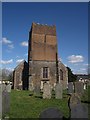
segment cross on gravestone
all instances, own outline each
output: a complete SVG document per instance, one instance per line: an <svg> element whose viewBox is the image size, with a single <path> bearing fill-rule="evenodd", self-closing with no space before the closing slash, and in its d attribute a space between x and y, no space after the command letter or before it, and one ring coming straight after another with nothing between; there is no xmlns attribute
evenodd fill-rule
<svg viewBox="0 0 90 120"><path fill-rule="evenodd" d="M80 98L78 94L74 93L73 93L70 98L69 101L70 117L73 118L88 118L88 107L86 105L82 104Z"/></svg>
<svg viewBox="0 0 90 120"><path fill-rule="evenodd" d="M68 94L70 94L74 93L73 84L73 82L69 82L68 85Z"/></svg>
<svg viewBox="0 0 90 120"><path fill-rule="evenodd" d="M44 83L43 92L43 99L50 99L51 97L51 88L49 84L48 83Z"/></svg>
<svg viewBox="0 0 90 120"><path fill-rule="evenodd" d="M83 82L76 82L74 83L75 87L75 93L79 94L81 97L84 92L84 87Z"/></svg>
<svg viewBox="0 0 90 120"><path fill-rule="evenodd" d="M57 83L55 87L55 98L58 99L62 99L62 84L58 83Z"/></svg>
<svg viewBox="0 0 90 120"><path fill-rule="evenodd" d="M62 118L63 120L63 115L61 111L59 109L51 107L52 108L48 108L41 112L39 118L42 118L40 119L45 118Z"/></svg>

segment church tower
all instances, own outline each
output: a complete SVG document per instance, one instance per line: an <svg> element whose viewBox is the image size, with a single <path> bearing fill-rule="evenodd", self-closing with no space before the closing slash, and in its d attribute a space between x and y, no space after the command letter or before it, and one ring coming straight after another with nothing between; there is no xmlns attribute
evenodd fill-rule
<svg viewBox="0 0 90 120"><path fill-rule="evenodd" d="M28 50L28 56L29 72L29 89L33 88L38 85L42 90L43 88L43 84L46 82L50 84L52 88L54 85L58 80L58 60L57 43L56 30L56 26L52 26L44 25L36 23L32 23L31 29L29 33Z"/></svg>

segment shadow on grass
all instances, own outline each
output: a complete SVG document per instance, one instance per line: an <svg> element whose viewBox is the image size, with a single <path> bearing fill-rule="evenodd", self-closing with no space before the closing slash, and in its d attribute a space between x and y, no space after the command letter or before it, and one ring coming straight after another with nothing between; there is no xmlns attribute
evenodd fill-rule
<svg viewBox="0 0 90 120"><path fill-rule="evenodd" d="M44 97L40 96L35 96L33 97L42 99Z"/></svg>
<svg viewBox="0 0 90 120"><path fill-rule="evenodd" d="M90 104L90 101L82 101L80 102Z"/></svg>

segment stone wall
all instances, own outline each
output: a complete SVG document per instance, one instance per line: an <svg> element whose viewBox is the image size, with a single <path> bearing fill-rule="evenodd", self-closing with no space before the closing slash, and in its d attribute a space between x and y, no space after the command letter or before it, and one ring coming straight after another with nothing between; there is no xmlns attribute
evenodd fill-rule
<svg viewBox="0 0 90 120"><path fill-rule="evenodd" d="M68 71L64 64L61 62L59 62L58 65L59 78L59 81L62 85L64 90L65 89L67 88L68 78ZM60 68L62 70L63 74L63 80L59 77L61 77L60 74Z"/></svg>
<svg viewBox="0 0 90 120"><path fill-rule="evenodd" d="M46 82L50 83L51 87L54 87L54 83L56 83L56 62L51 62L43 61L45 62L41 61L33 61L29 63L29 67L30 65L29 70L29 74L30 72L29 79L29 85L30 87L32 83L33 87L36 87L34 86L39 85L42 89L43 87L43 85L41 85L45 82L43 81L48 81ZM49 77L47 78L43 78L42 71L43 67L48 67L48 71L49 73L48 72Z"/></svg>
<svg viewBox="0 0 90 120"><path fill-rule="evenodd" d="M57 46L56 31L56 27L54 26L50 26L33 23L31 29L29 36L29 41L28 56L28 60L37 60L41 61L39 60L43 61L41 60L46 61L54 61L56 60Z"/></svg>
<svg viewBox="0 0 90 120"><path fill-rule="evenodd" d="M13 75L13 88L16 89L28 89L28 63L26 61L22 61L14 70Z"/></svg>

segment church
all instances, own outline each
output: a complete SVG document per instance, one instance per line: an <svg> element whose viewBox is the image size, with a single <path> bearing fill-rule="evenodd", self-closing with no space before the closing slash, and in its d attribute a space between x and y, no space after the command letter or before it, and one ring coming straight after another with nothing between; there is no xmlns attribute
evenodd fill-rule
<svg viewBox="0 0 90 120"><path fill-rule="evenodd" d="M68 71L64 64L60 61L58 59L58 46L56 32L56 26L54 25L50 26L45 24L45 25L37 23L32 23L32 25L29 33L28 48L28 63L25 61L24 61L18 65L19 70L16 69L17 67L14 69L13 76L13 88L15 89L19 89L19 88L23 90L24 89L31 90L35 90L33 89L37 86L40 87L41 91L43 89L44 83L48 83L51 87L52 88L54 88L57 82L58 83L62 84L64 90L65 89L67 88L68 78ZM24 73L21 71L25 71ZM17 77L18 76L20 77ZM22 76L24 77L21 77Z"/></svg>

